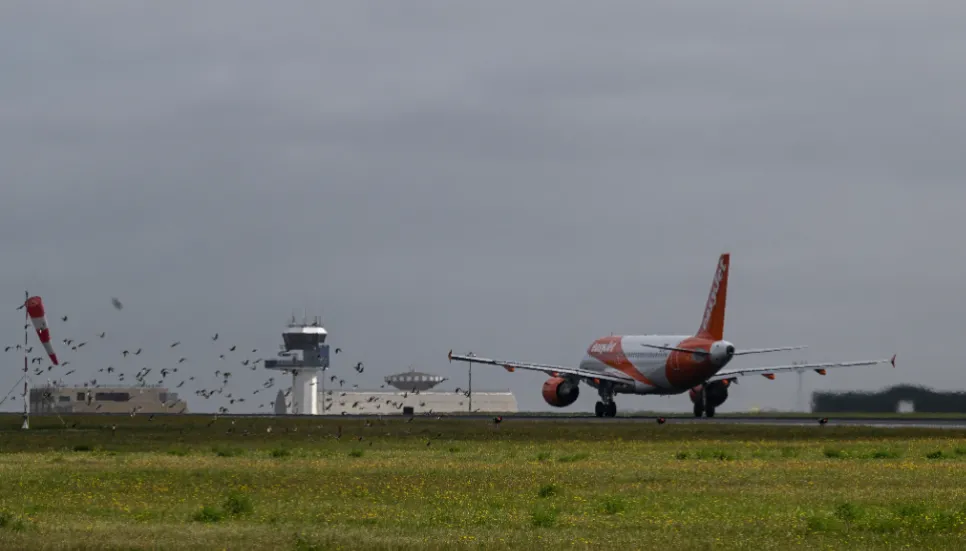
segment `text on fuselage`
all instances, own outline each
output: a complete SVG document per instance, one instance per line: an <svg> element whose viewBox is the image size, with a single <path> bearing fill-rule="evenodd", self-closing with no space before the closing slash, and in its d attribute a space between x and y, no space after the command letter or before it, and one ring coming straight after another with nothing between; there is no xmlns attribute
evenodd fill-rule
<svg viewBox="0 0 966 551"><path fill-rule="evenodd" d="M609 353L613 352L616 347L617 343L615 342L610 342L606 343L594 343L590 348L589 353L596 354Z"/></svg>

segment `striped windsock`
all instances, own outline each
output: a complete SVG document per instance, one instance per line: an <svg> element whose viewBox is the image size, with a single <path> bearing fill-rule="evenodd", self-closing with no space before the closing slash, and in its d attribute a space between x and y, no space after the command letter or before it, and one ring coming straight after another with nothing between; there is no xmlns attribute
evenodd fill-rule
<svg viewBox="0 0 966 551"><path fill-rule="evenodd" d="M51 361L55 365L59 365L58 359L50 341L50 333L46 319L44 306L41 297L35 296L29 298L26 302L27 311L35 328L40 341L43 345Z"/></svg>

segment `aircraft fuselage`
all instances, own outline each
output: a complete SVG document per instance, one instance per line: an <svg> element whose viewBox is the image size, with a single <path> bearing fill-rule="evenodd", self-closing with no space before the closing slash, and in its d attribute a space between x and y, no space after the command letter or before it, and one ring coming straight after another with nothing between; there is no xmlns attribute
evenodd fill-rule
<svg viewBox="0 0 966 551"><path fill-rule="evenodd" d="M580 368L604 374L609 373L630 376L636 382L632 385L618 385L614 389L617 393L640 394L677 394L685 392L713 376L730 361L730 357L716 358L709 353L717 341L711 339L684 335L625 335L599 338L590 345L580 363ZM705 351L709 354L691 353L650 348L644 345L685 348Z"/></svg>

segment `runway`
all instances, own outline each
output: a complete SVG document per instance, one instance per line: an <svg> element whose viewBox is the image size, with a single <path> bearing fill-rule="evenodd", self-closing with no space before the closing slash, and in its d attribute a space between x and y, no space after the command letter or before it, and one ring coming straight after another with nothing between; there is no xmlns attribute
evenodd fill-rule
<svg viewBox="0 0 966 551"><path fill-rule="evenodd" d="M849 417L837 418L832 415L816 415L808 417L783 417L773 416L700 418L681 416L665 416L665 425L682 424L733 424L787 426L819 426L818 418L828 417L827 426L858 426L888 428L938 428L966 430L966 417L959 418L939 417ZM526 421L555 422L614 423L655 423L658 415L636 416L620 416L613 418L600 418L593 416L572 416L529 414L503 414L503 422ZM496 415L475 415L440 415L439 419L475 421L491 421ZM332 419L345 418L371 418L371 415L319 416ZM427 416L416 416L416 418L426 418ZM434 420L438 416L428 416Z"/></svg>
<svg viewBox="0 0 966 551"><path fill-rule="evenodd" d="M725 414L712 418L699 418L678 414L663 414L666 426L675 424L758 425L800 427L819 425L818 418L828 418L827 426L845 426L891 428L914 428L966 430L966 417L916 415L912 416L860 416L846 414L841 417L830 414L767 416L729 416ZM661 414L655 413L619 416L614 418L599 418L589 414L577 415L559 415L523 412L503 414L469 414L415 415L414 420L436 420L478 422L490 422L499 415L504 423L523 422L572 423L655 423ZM212 413L157 413L152 416L161 418L170 416L208 418L216 417L224 419L237 418L271 418L332 420L345 419L365 420L380 417L385 420L406 419L410 417L397 414L380 416L371 414L351 415L277 415L257 413L216 414ZM59 416L65 419L73 417L101 417L130 416L126 413L64 413ZM12 412L2 412L0 416L9 416L19 422L20 414ZM30 417L51 417L35 414Z"/></svg>

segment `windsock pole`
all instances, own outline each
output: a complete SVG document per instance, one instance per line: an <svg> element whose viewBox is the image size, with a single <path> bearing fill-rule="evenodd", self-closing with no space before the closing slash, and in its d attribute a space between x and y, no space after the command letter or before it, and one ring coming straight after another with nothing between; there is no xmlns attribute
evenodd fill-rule
<svg viewBox="0 0 966 551"><path fill-rule="evenodd" d="M53 365L59 365L58 359L52 345L50 332L42 299L38 296L29 297L29 292L25 304L30 323L32 323L37 334L38 338L46 351L50 360ZM29 428L29 400L27 384L29 380L27 357L25 351L25 408L23 429Z"/></svg>
<svg viewBox="0 0 966 551"><path fill-rule="evenodd" d="M28 353L27 351L29 339L29 335L30 315L26 308L26 304L29 297L29 291L25 291L25 309L24 340L23 350L24 352L24 385L23 400L24 408L22 430L29 430L29 386L28 363Z"/></svg>

